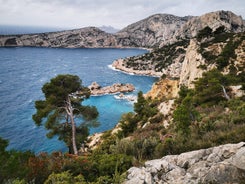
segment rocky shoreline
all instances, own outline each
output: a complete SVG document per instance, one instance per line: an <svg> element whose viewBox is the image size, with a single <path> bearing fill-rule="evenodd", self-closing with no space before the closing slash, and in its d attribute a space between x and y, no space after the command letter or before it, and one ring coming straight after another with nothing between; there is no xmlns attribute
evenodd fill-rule
<svg viewBox="0 0 245 184"><path fill-rule="evenodd" d="M116 83L110 86L102 87L96 82L94 82L89 86L87 87L90 89L92 97L93 96L94 96L110 94L122 93L131 92L135 90L135 87L131 84L128 83L124 84L120 83Z"/></svg>
<svg viewBox="0 0 245 184"><path fill-rule="evenodd" d="M161 72L157 72L153 70L136 70L130 67L125 67L124 60L125 59L117 59L119 60L115 60L112 64L111 67L116 70L118 70L124 72L128 74L139 75L148 76L157 77L161 77L163 73Z"/></svg>

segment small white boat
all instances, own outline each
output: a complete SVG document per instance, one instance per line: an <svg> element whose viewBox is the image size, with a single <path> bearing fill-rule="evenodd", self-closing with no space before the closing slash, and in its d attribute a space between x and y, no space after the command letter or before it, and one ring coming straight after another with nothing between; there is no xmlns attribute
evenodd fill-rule
<svg viewBox="0 0 245 184"><path fill-rule="evenodd" d="M114 95L114 98L118 100L125 100L133 102L136 102L137 100L137 96L131 95L125 95L122 93L118 94L120 95Z"/></svg>

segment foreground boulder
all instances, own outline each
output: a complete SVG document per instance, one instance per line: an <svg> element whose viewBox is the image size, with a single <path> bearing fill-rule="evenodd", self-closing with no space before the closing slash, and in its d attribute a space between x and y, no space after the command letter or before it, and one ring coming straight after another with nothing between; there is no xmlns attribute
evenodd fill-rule
<svg viewBox="0 0 245 184"><path fill-rule="evenodd" d="M228 144L216 147L189 152L178 155L172 155L166 156L161 159L152 160L146 162L144 167L140 168L133 167L128 170L128 174L127 179L123 184L149 184L158 183L165 184L163 183L173 184L177 183L179 184L183 184L218 183L244 183L245 179L245 141L237 144Z"/></svg>

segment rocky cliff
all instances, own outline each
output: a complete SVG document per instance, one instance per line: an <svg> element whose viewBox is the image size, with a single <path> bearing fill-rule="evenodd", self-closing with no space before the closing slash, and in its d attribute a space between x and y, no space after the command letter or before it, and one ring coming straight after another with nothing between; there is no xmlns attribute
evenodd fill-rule
<svg viewBox="0 0 245 184"><path fill-rule="evenodd" d="M192 38L196 36L197 32L207 26L211 27L214 30L221 26L225 27L226 31L233 32L240 32L244 30L244 22L242 18L229 11L218 11L216 12L209 13L199 17L185 16L187 17L180 17L168 14L156 14L128 26L115 34L107 33L97 28L93 27L64 31L47 33L35 34L16 35L0 36L0 46L27 46L50 47L55 47L78 48L85 47L90 48L103 47L156 47L161 46L181 40L181 39Z"/></svg>
<svg viewBox="0 0 245 184"><path fill-rule="evenodd" d="M195 40L193 38L190 42L189 46L187 48L185 57L183 63L181 64L180 77L180 85L184 85L189 87L193 87L193 81L194 81L198 78L202 77L203 72L207 71L203 69L199 66L206 64L204 63L206 62L201 53L198 52L198 49L201 47L197 44L199 43Z"/></svg>
<svg viewBox="0 0 245 184"><path fill-rule="evenodd" d="M245 179L245 141L237 144L228 144L216 147L189 152L183 153L179 155L172 155L166 156L160 159L148 161L145 163L144 167L139 168L135 167L129 169L128 172L127 179L123 184L151 184L155 183L164 184L184 184L189 183L193 184L210 183L221 183L225 184L232 183L244 183Z"/></svg>

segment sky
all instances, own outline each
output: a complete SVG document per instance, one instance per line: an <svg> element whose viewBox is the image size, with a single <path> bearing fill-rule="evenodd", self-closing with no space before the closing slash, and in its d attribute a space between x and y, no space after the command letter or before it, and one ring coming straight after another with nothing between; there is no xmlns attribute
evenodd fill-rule
<svg viewBox="0 0 245 184"><path fill-rule="evenodd" d="M228 10L238 15L241 15L245 20L245 0L0 0L0 25L38 26L64 28L79 28L91 26L99 27L104 25L113 27L119 29L123 28L130 24L138 21L154 14L163 13L172 14L178 16L185 16L189 15L198 16L209 12L221 10Z"/></svg>

